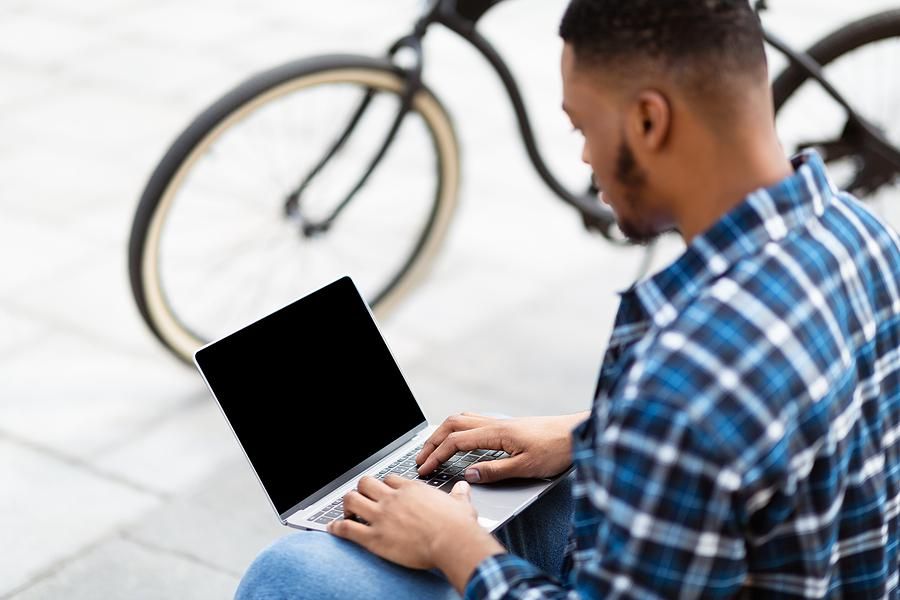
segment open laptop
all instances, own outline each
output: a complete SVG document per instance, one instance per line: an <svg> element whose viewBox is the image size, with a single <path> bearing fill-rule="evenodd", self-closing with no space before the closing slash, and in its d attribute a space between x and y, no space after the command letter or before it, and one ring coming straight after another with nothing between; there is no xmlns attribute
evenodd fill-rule
<svg viewBox="0 0 900 600"><path fill-rule="evenodd" d="M428 423L377 327L370 309L349 277L343 277L231 334L204 346L194 354L194 361L225 416L281 522L294 528L324 531L329 522L343 517L342 497L365 475L382 479L392 472L448 493L467 465L486 460L503 460L505 453L483 450L459 453L426 478L419 478L414 458L435 427ZM472 486L472 499L483 528L492 532L549 490L564 474L551 479L515 480Z"/></svg>

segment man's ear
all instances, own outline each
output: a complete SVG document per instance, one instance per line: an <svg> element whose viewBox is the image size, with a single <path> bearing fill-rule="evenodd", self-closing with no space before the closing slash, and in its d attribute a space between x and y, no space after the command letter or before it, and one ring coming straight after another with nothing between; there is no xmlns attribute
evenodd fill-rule
<svg viewBox="0 0 900 600"><path fill-rule="evenodd" d="M667 141L671 125L671 106L667 98L658 91L649 89L639 92L632 106L629 117L629 127L633 143L646 151L655 152L661 149Z"/></svg>

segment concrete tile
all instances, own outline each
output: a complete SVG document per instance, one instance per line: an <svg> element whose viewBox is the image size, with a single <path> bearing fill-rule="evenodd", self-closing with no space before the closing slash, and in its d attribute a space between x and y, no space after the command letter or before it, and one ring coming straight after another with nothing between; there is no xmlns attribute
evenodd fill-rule
<svg viewBox="0 0 900 600"><path fill-rule="evenodd" d="M0 339L0 358L16 352L26 351L30 344L39 339L49 331L49 326L40 320L24 317L6 309L0 303L0 331L2 335Z"/></svg>
<svg viewBox="0 0 900 600"><path fill-rule="evenodd" d="M406 334L399 329L391 326L391 320L387 318L387 324L379 322L379 327L385 340L401 369L406 365L412 364L417 357L428 348L428 343L415 335Z"/></svg>
<svg viewBox="0 0 900 600"><path fill-rule="evenodd" d="M115 268L119 270L119 276L123 272L127 258L127 249L134 217L145 180L142 167L131 181L104 187L98 191L95 205L86 206L80 211L68 214L60 220L61 227L75 235L93 240L109 249L106 259L117 263ZM48 220L55 222L53 215L47 215Z"/></svg>
<svg viewBox="0 0 900 600"><path fill-rule="evenodd" d="M300 10L297 4L288 0L267 0L265 11L258 11L256 15L256 29L245 36L238 48L229 39L212 45L225 60L244 67L258 70L268 68L302 57L330 53L383 54L393 41L411 31L418 4L415 0L383 0L361 3L351 0L341 0L330 2L325 10L322 6ZM197 0L197 6L221 6L216 0ZM389 13L399 17L387 20L383 17ZM353 19L346 19L346 14L354 14ZM370 25L375 22L380 23L376 29Z"/></svg>
<svg viewBox="0 0 900 600"><path fill-rule="evenodd" d="M232 597L239 580L234 576L208 567L201 563L144 547L132 541L114 538L96 547L15 596L16 600L32 600L62 598L73 600L94 600L98 598L158 599L165 598L219 599Z"/></svg>
<svg viewBox="0 0 900 600"><path fill-rule="evenodd" d="M36 68L57 67L80 52L91 47L104 45L110 39L86 30L76 24L44 15L22 14L11 14L0 20L0 59L9 60L16 64Z"/></svg>
<svg viewBox="0 0 900 600"><path fill-rule="evenodd" d="M20 67L4 62L0 67L0 79L5 83L0 90L0 107L6 111L11 110L15 107L20 106L32 100L41 98L54 87L54 77L47 72L28 68Z"/></svg>
<svg viewBox="0 0 900 600"><path fill-rule="evenodd" d="M540 284L528 279L513 280L505 287L496 273L488 270L474 268L468 271L458 272L451 277L448 269L437 266L421 286L413 290L397 307L396 311L385 318L385 331L388 341L397 336L430 344L460 339L467 332L478 328L481 324L515 305L517 298L522 298L535 293Z"/></svg>
<svg viewBox="0 0 900 600"><path fill-rule="evenodd" d="M28 0L8 0L4 5L5 13L11 15L18 15L28 11L25 9L27 8Z"/></svg>
<svg viewBox="0 0 900 600"><path fill-rule="evenodd" d="M56 329L78 334L110 349L126 350L134 355L154 359L165 355L162 347L141 319L130 289L126 252L123 244L114 246L92 257L90 261L82 261L78 269L70 269L49 279L20 287L8 301L10 305L31 316L54 323ZM122 228L127 229L123 222Z"/></svg>
<svg viewBox="0 0 900 600"><path fill-rule="evenodd" d="M0 298L23 286L41 281L77 264L91 253L91 249L83 241L75 240L64 232L41 225L31 220L4 214L0 221L0 268L4 274L0 282ZM0 198L4 198L1 191Z"/></svg>
<svg viewBox="0 0 900 600"><path fill-rule="evenodd" d="M541 293L553 282L582 267L596 265L604 267L610 284L625 287L630 283L640 255L637 251L612 249L597 236L586 233L574 211L549 195L542 197L539 191L525 189L519 184L504 184L485 178L474 182L466 189L448 235L448 239L427 279L386 321L386 326L418 339L447 340L517 305L532 295ZM485 183L486 193L475 193Z"/></svg>
<svg viewBox="0 0 900 600"><path fill-rule="evenodd" d="M191 3L155 3L147 8L124 16L116 21L116 31L125 39L137 39L157 44L161 47L181 46L195 50L211 43L244 39L254 26L253 12L241 11L220 5L216 11Z"/></svg>
<svg viewBox="0 0 900 600"><path fill-rule="evenodd" d="M110 171L110 163L119 162L112 151L79 150L74 142L68 145L63 142L34 138L29 146L17 149L4 158L0 173L0 208L7 214L25 217L54 225L65 225L68 221L82 219L85 215L111 204L124 201L133 209L143 182L139 169L129 169L129 176Z"/></svg>
<svg viewBox="0 0 900 600"><path fill-rule="evenodd" d="M241 456L240 460L229 460L222 463L214 474L197 481L194 489L148 514L141 524L128 532L129 537L141 543L183 555L202 557L204 561L230 573L242 574L259 551L276 539L294 531L281 525L245 459Z"/></svg>
<svg viewBox="0 0 900 600"><path fill-rule="evenodd" d="M450 413L469 409L477 412L488 410L514 415L533 414L556 414L584 410L590 406L599 366L611 329L617 298L614 294L597 292L605 288L602 275L590 279L586 276L572 279L569 283L530 299L524 299L514 312L498 315L456 339L426 349L408 369L412 388L423 403L438 402L442 412ZM452 383L436 383L450 388L446 393L434 392L435 381ZM475 396L458 394L457 384L466 390L475 390ZM456 402L452 409L448 407L448 402ZM422 392L417 391L416 385L426 389Z"/></svg>
<svg viewBox="0 0 900 600"><path fill-rule="evenodd" d="M88 2L69 2L65 0L21 0L19 12L35 17L53 18L54 19L86 26L114 20L123 14L127 14L151 3L151 0L92 0Z"/></svg>
<svg viewBox="0 0 900 600"><path fill-rule="evenodd" d="M502 385L492 386L488 378L481 379L474 377L460 378L436 358L437 354L433 353L431 360L418 360L404 369L404 374L411 390L422 408L429 423L438 424L452 414L467 411L482 413L492 412L512 415L539 414L510 396L511 390L504 390ZM447 360L456 360L452 357Z"/></svg>
<svg viewBox="0 0 900 600"><path fill-rule="evenodd" d="M97 458L95 464L104 472L114 473L123 478L150 489L171 494L182 492L195 486L197 481L203 480L225 459L243 459L239 446L214 400L208 393L206 397L133 437L123 444Z"/></svg>
<svg viewBox="0 0 900 600"><path fill-rule="evenodd" d="M54 144L61 143L73 154L79 148L90 155L96 153L117 152L117 159L129 164L147 141L170 136L182 127L186 119L177 104L165 104L141 94L139 90L132 92L112 87L73 82L57 91L56 95L43 99L17 111L15 118L16 128L29 132L35 142L42 140ZM0 126L6 127L1 120Z"/></svg>
<svg viewBox="0 0 900 600"><path fill-rule="evenodd" d="M247 75L242 70L230 67L220 57L207 53L186 52L176 48L162 47L157 43L138 40L130 40L113 53L100 51L90 54L67 70L70 77L97 86L126 90L131 93L140 93L150 98L175 99L192 94L199 94L209 103ZM185 114L185 122L193 115Z"/></svg>
<svg viewBox="0 0 900 600"><path fill-rule="evenodd" d="M54 333L20 354L0 360L0 429L75 457L90 459L109 447L121 445L163 417L183 409L188 404L205 398L206 391L198 374L180 363L153 357L147 358L104 347L78 336Z"/></svg>
<svg viewBox="0 0 900 600"><path fill-rule="evenodd" d="M0 595L24 584L50 568L56 563L79 552L98 538L133 520L158 503L157 498L99 477L84 470L0 438L0 478L5 483L0 490L0 527L4 548L4 560L0 562Z"/></svg>
<svg viewBox="0 0 900 600"><path fill-rule="evenodd" d="M469 332L511 315L530 299L569 284L565 281L574 273L595 271L610 290L624 289L633 281L641 255L638 249L613 249L598 239L578 230L578 224L570 222L566 207L552 206L545 219L546 228L528 212L513 223L499 221L506 209L495 210L486 203L455 223L447 245L425 282L410 295L386 321L387 331L421 341L448 342L457 339L465 332ZM555 218L559 227L554 229Z"/></svg>
<svg viewBox="0 0 900 600"><path fill-rule="evenodd" d="M304 23L304 19L295 14L286 12L286 17L277 17L278 22L270 25L260 32L249 35L238 48L227 41L211 46L210 53L216 53L222 61L241 71L243 80L255 73L275 67L293 60L325 53L332 50L334 37L327 30L319 28L311 28L308 21Z"/></svg>

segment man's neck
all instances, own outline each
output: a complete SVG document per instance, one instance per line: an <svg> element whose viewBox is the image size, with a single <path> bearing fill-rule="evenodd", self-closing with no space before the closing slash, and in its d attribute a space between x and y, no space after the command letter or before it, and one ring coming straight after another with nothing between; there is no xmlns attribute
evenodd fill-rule
<svg viewBox="0 0 900 600"><path fill-rule="evenodd" d="M794 169L773 134L752 144L736 143L730 148L723 148L710 152L705 170L700 171L710 174L706 177L698 177L689 198L685 200L677 218L678 228L687 245L698 235L706 231L744 200L747 195L758 189L771 186L791 175Z"/></svg>

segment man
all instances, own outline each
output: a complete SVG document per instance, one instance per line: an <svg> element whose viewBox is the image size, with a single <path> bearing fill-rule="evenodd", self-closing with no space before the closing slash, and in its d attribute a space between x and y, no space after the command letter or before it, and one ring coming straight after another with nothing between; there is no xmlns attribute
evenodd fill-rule
<svg viewBox="0 0 900 600"><path fill-rule="evenodd" d="M508 548L479 528L463 482L448 496L413 481L363 479L344 505L370 524L345 519L332 525L332 536L312 533L288 536L261 555L249 570L237 594L248 597L432 597L503 598L848 597L897 597L900 494L900 241L848 194L836 192L814 152L787 161L777 140L760 27L746 0L572 0L561 24L564 109L585 138L583 159L589 164L624 233L640 241L674 228L688 247L672 265L624 293L589 415L501 421L464 413L440 426L417 458L423 475L461 448L504 449L511 458L471 468L466 478L475 485L507 477L556 474L574 461L573 508L561 494L534 505L499 536Z"/></svg>

